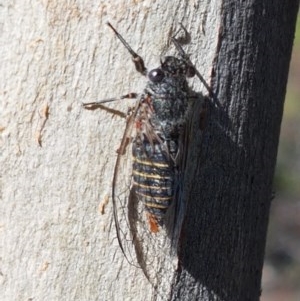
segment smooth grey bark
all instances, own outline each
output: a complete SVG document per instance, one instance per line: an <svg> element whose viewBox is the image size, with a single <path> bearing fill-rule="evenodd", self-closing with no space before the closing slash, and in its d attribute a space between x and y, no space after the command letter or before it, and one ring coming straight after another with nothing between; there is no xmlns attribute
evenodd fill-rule
<svg viewBox="0 0 300 301"><path fill-rule="evenodd" d="M141 92L145 83L135 71L128 54L105 25L105 21L111 21L136 51L143 56L148 67L156 67L161 54L170 49L169 39L181 21L187 28L193 40L184 47L215 95L207 102L208 110L203 140L198 126L197 107L195 111L195 145L191 147L190 179L186 185L190 200L182 240L181 262L182 270L174 286L158 288L158 299L167 300L166 290L170 290L176 300L243 300L242 296L249 295L246 300L254 300L258 298L271 189L286 80L297 7L296 0L287 4L246 1L171 1L98 1L91 3L76 1L26 1L6 1L1 8L1 100L0 104L1 156L1 203L1 300L150 300L155 292L140 270L128 265L119 249L113 224L110 194L112 174L116 153L125 124L124 120L103 111L87 112L82 109L81 103L124 94L128 92ZM131 101L111 105L115 109L126 111ZM193 80L194 91L207 92L199 80Z"/></svg>
<svg viewBox="0 0 300 301"><path fill-rule="evenodd" d="M0 110L1 148L0 163L1 167L0 236L0 258L1 300L152 300L153 289L141 271L127 263L118 245L112 216L111 184L116 154L125 126L125 119L102 110L91 112L83 109L81 104L109 97L115 97L131 92L141 92L146 82L135 70L128 53L105 24L108 20L119 30L133 48L142 55L148 68L156 67L159 63L160 55L166 52L175 52L170 43L170 36L179 29L180 21L186 26L192 37L192 43L184 47L208 82L217 41L216 31L220 16L220 1L191 2L173 1L79 1L45 1L27 0L22 1L7 1L0 7L1 51L0 63L1 73L1 93ZM127 113L127 108L134 103L129 100L110 104L111 108ZM165 299L170 287L159 287L161 299ZM194 80L195 91L201 90L200 81ZM194 57L198 49L204 52L203 57Z"/></svg>
<svg viewBox="0 0 300 301"><path fill-rule="evenodd" d="M174 300L259 300L261 292L261 279L269 212L272 196L272 182L274 173L284 100L299 1L257 1L223 1L218 45L212 71L210 84L213 94L208 104L206 127L201 147L191 159L189 172L192 176L186 182L191 186L188 193L189 205L184 228L181 255L182 268L174 293Z"/></svg>

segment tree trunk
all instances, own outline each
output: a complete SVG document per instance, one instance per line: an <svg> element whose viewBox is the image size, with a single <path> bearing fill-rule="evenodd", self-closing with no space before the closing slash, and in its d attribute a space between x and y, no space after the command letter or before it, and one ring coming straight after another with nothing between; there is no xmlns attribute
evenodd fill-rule
<svg viewBox="0 0 300 301"><path fill-rule="evenodd" d="M189 209L186 215L181 258L183 268L175 289L180 300L258 300L261 292L261 278L270 204L272 197L272 183L275 166L284 99L298 7L298 1L281 2L253 1L224 1L218 37L218 45L211 75L211 85L214 95L209 103L208 118L202 145L190 168L191 180L186 180L192 188L189 195Z"/></svg>
<svg viewBox="0 0 300 301"><path fill-rule="evenodd" d="M9 2L2 5L1 65L2 77L1 124L1 176L0 180L1 240L1 265L0 269L2 300L152 300L156 295L158 300L258 300L274 169L283 104L297 10L298 1L241 1L167 2L123 1L83 3L76 1L43 1L27 0L19 3ZM129 92L142 92L145 81L135 70L128 53L105 24L107 19L117 28L127 41L144 59L148 67L158 67L160 54L175 51L169 40L182 22L193 39L184 48L212 91L208 101L203 135L199 129L200 108L195 107L194 138L191 145L186 184L186 197L189 201L183 230L179 257L181 270L170 271L176 275L176 283L166 282L170 287L153 288L140 269L128 264L119 247L112 218L111 185L116 154L125 126L125 119L104 110L90 112L83 109L81 103L123 95ZM133 102L129 100L111 104L110 108L126 113ZM208 94L200 79L191 82L195 91ZM160 271L162 277L171 274Z"/></svg>

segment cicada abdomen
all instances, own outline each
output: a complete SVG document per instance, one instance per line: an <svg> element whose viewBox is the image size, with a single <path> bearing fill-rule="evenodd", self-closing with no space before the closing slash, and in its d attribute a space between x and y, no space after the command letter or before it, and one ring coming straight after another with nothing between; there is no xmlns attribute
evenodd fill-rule
<svg viewBox="0 0 300 301"><path fill-rule="evenodd" d="M133 188L139 200L144 203L145 208L147 215L150 231L156 234L159 230L159 227L163 225L165 215L172 201L174 194L174 163L170 160L170 156L163 150L161 145L156 142L151 145L150 142L145 139L144 141L134 141L132 154L133 156Z"/></svg>

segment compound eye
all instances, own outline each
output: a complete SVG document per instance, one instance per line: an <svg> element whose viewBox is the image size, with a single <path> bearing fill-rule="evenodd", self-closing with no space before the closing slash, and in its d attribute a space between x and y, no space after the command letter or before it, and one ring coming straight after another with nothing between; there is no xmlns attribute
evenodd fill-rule
<svg viewBox="0 0 300 301"><path fill-rule="evenodd" d="M188 66L186 72L186 76L189 77L194 77L196 73L196 71L194 67L192 66Z"/></svg>
<svg viewBox="0 0 300 301"><path fill-rule="evenodd" d="M148 75L149 78L152 82L157 83L161 81L164 77L165 76L163 71L160 69L154 69L150 71Z"/></svg>

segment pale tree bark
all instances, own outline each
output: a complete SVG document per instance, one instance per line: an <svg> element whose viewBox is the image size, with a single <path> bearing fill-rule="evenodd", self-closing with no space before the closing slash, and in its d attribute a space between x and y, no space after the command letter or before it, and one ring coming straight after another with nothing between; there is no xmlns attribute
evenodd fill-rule
<svg viewBox="0 0 300 301"><path fill-rule="evenodd" d="M269 4L265 1L155 1L96 1L89 3L82 1L26 1L6 1L1 8L1 163L0 195L1 225L1 300L151 300L155 294L158 299L191 300L258 300L273 176L286 82L298 2L293 0L286 4L278 0ZM142 91L145 81L135 70L128 53L104 23L109 20L126 37L127 41L144 59L149 68L158 66L160 54L171 51L170 38L182 22L192 37L191 43L183 47L213 92L208 103L204 134L198 142L197 110L195 114L194 145L192 143L186 192L189 203L183 231L180 255L181 270L177 272L177 282L169 287L158 288L156 292L140 270L128 264L119 248L113 223L110 193L114 162L126 120L102 110L90 112L83 109L80 103ZM207 94L206 87L197 79L193 81L193 90ZM110 106L126 113L130 100Z"/></svg>

